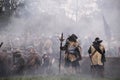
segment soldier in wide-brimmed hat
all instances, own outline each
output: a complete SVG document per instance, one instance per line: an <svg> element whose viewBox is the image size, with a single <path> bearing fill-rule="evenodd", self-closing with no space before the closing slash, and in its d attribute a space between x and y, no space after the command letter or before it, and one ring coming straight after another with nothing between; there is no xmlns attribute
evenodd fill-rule
<svg viewBox="0 0 120 80"><path fill-rule="evenodd" d="M96 37L94 42L93 43L90 47L88 51L91 61L91 69L93 70L94 69L96 71L101 70L103 70L99 72L102 72L104 69L104 62L106 61L105 56L105 49L103 45L101 44L103 40L99 40L101 39L98 37Z"/></svg>
<svg viewBox="0 0 120 80"><path fill-rule="evenodd" d="M65 45L62 47L61 46L61 50L65 50L65 67L67 67L69 72L70 71L71 71L70 74L71 72L74 73L79 72L79 70L78 70L80 66L79 62L81 59L81 48L77 40L79 38L74 34L73 34L69 36L66 41Z"/></svg>

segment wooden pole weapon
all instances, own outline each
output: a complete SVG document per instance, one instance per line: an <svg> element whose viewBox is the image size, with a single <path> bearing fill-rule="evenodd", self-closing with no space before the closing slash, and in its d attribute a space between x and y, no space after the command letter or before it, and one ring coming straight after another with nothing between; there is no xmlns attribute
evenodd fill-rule
<svg viewBox="0 0 120 80"><path fill-rule="evenodd" d="M61 71L61 58L62 50L60 48L60 52L59 65L59 74ZM62 44L64 40L63 38L63 34L62 32L60 39L59 38L60 42L60 47L62 47Z"/></svg>

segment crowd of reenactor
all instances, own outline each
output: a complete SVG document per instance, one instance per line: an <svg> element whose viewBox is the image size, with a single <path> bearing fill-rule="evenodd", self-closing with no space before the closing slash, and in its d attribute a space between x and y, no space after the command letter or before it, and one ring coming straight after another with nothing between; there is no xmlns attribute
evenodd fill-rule
<svg viewBox="0 0 120 80"><path fill-rule="evenodd" d="M51 39L46 38L43 40L43 44L40 45L42 46L37 46L40 44L38 40L38 43L34 43L34 45L23 49L19 48L12 49L8 50L5 48L1 48L0 50L0 76L20 75L35 74L52 74L52 72L51 67L53 63L58 64L58 60L62 59L63 60L62 64L64 65L60 65L60 67L62 66L66 72L65 74L76 74L80 73L80 61L81 61L83 57L82 56L82 48L78 40L78 37L74 34L73 34L69 36L68 37L65 42L65 44L60 46L60 50L65 52L63 56L60 57L63 57L59 59L58 51L55 57L53 54L53 43ZM92 44L88 50L89 56L91 63L91 70L94 75L98 74L102 76L103 76L104 72L104 62L106 61L105 56L105 49L103 45L101 44L102 42L99 37L96 37ZM4 44L5 43L1 42L0 47L2 47ZM55 60L57 60L57 63L55 63Z"/></svg>
<svg viewBox="0 0 120 80"><path fill-rule="evenodd" d="M9 49L8 47L3 48L4 47L4 43L2 42L1 41L0 47L2 47L0 50L0 76L5 76L20 75L39 74L47 74L46 72L47 70L47 72L50 71L50 65L52 64L52 60L53 58L51 56L52 48L51 50L52 43L50 39L46 38L45 40L44 38L44 44L40 45L43 47L40 50L42 51L37 51L36 47L30 46L29 47L24 49L18 48L11 49L11 48Z"/></svg>

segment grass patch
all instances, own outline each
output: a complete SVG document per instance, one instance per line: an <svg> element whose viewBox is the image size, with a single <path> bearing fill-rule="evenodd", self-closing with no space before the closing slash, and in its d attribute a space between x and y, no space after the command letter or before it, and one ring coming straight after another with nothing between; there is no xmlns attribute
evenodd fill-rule
<svg viewBox="0 0 120 80"><path fill-rule="evenodd" d="M32 76L34 77L29 76L26 76L22 77L14 77L4 78L0 78L0 80L120 80L120 78L113 78L115 79L111 78L95 78L87 77L73 76Z"/></svg>

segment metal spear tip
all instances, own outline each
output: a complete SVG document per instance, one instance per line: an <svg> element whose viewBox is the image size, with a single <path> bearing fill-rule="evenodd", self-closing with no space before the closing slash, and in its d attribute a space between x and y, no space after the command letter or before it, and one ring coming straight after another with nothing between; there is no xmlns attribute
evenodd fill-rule
<svg viewBox="0 0 120 80"><path fill-rule="evenodd" d="M59 38L60 41L64 41L65 39L63 37L63 32Z"/></svg>

